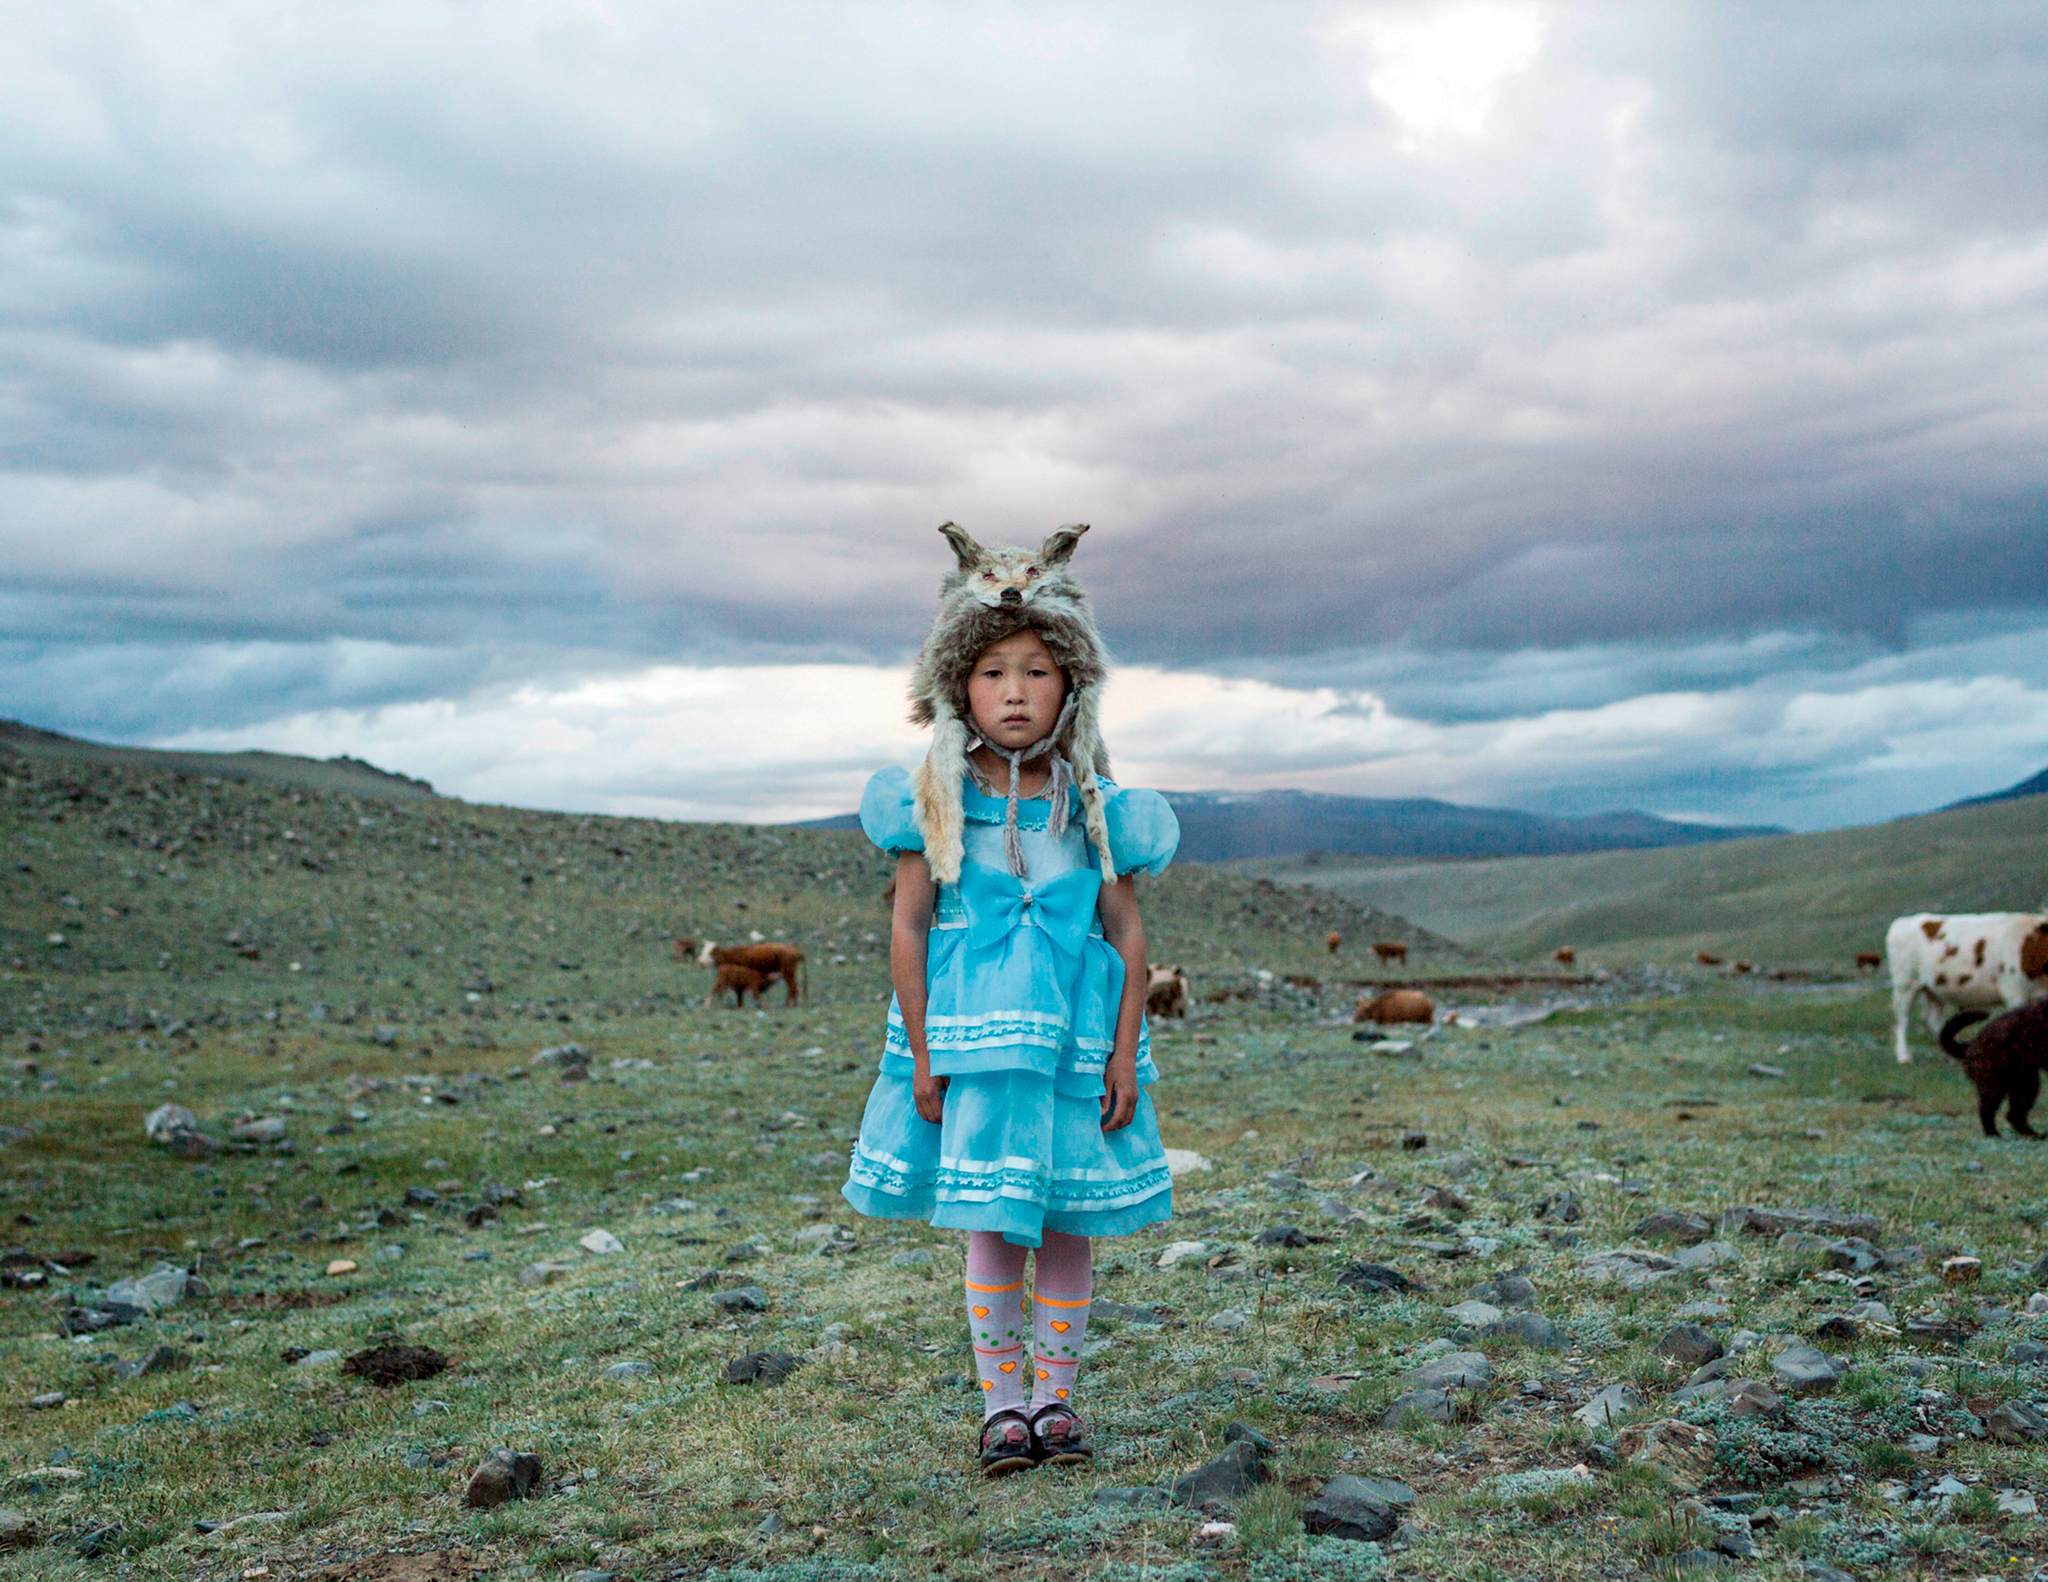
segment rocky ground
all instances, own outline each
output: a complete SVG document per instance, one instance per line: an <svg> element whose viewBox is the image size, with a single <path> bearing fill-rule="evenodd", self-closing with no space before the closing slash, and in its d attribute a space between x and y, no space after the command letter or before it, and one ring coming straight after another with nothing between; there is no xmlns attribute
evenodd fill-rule
<svg viewBox="0 0 2048 1582"><path fill-rule="evenodd" d="M1884 1002L1853 983L1809 990L1621 974L1592 989L1520 995L1543 1019L1361 1042L1331 986L1311 989L1288 893L1221 889L1244 916L1184 935L1198 968L1196 1015L1157 1030L1162 1128L1181 1163L1172 1225L1098 1248L1099 1300L1079 1396L1101 1450L1095 1465L983 1482L971 1463L976 1408L953 1236L852 1216L835 1193L876 1054L880 961L823 962L811 1006L707 1009L668 963L616 943L662 900L619 876L556 880L559 907L530 898L517 860L501 893L417 880L382 847L291 884L358 883L412 909L291 907L338 922L313 983L271 939L250 962L210 905L267 905L264 851L191 869L174 898L206 931L184 966L119 933L131 851L23 799L12 901L94 919L93 957L38 955L0 975L0 1542L21 1574L454 1582L473 1575L776 1578L1553 1578L1724 1568L1751 1576L2032 1576L2048 1568L2036 1502L2048 1496L2048 1271L2037 1271L2048 1205L2033 1144L1981 1139L1963 1080L1937 1055L1899 1069L1883 1050ZM468 916L493 924L477 988L431 961ZM792 911L860 941L828 911L848 873L790 889ZM557 959L584 962L574 994L559 988ZM1498 985L1453 997L1498 1010Z"/></svg>

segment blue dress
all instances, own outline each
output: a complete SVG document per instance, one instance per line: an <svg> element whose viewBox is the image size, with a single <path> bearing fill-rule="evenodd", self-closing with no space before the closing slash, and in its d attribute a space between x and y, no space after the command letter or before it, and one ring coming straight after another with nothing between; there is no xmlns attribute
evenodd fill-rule
<svg viewBox="0 0 2048 1582"><path fill-rule="evenodd" d="M877 1080L868 1100L843 1195L859 1212L873 1217L926 1219L938 1227L999 1231L1013 1244L1037 1247L1045 1229L1087 1237L1124 1234L1171 1217L1171 1184L1148 1087L1158 1076L1144 1031L1138 1045L1139 1096L1133 1122L1116 1132L1102 1131L1100 1105L1124 979L1123 961L1103 937L1096 908L1102 878L1075 797L1065 835L1048 832L1049 801L1020 802L1019 825L1030 877L1014 878L1003 857L1004 800L979 793L970 777L963 788L964 848L960 882L939 887L929 945L926 1033L932 1072L950 1078L941 1125L916 1114L912 1088L914 1065L898 1004L892 999ZM1103 782L1112 863L1119 874L1163 872L1178 845L1178 823L1163 797ZM889 767L870 779L860 810L864 831L885 852L922 851L907 772Z"/></svg>

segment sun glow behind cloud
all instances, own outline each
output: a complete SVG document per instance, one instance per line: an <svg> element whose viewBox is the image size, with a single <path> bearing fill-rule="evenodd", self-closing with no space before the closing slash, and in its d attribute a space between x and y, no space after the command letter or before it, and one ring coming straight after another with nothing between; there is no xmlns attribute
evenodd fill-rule
<svg viewBox="0 0 2048 1582"><path fill-rule="evenodd" d="M1536 0L1446 0L1436 4L1383 4L1348 12L1333 25L1330 36L1341 46L1360 53L1362 83L1400 127L1402 147L1411 152L1450 141L1482 138L1507 82L1532 68L1542 50L1544 19Z"/></svg>

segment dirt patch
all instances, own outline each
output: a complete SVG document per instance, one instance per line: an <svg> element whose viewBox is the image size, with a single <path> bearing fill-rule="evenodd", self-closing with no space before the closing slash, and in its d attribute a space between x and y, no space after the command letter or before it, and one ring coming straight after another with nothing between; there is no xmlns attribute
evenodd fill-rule
<svg viewBox="0 0 2048 1582"><path fill-rule="evenodd" d="M323 1291L307 1289L248 1293L231 1293L214 1298L208 1305L216 1311L231 1313L304 1309L335 1306L349 1299L348 1291Z"/></svg>
<svg viewBox="0 0 2048 1582"><path fill-rule="evenodd" d="M342 1373L359 1377L374 1385L387 1388L403 1383L434 1377L451 1366L452 1359L434 1349L406 1344L384 1344L350 1356L343 1363Z"/></svg>
<svg viewBox="0 0 2048 1582"><path fill-rule="evenodd" d="M456 1551L430 1551L416 1554L389 1553L366 1557L325 1568L310 1574L307 1582L465 1582L488 1564L483 1558Z"/></svg>

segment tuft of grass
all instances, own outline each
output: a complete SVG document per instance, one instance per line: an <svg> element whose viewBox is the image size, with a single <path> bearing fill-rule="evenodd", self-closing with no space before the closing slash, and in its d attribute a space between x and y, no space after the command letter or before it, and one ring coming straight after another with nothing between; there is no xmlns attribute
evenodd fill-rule
<svg viewBox="0 0 2048 1582"><path fill-rule="evenodd" d="M1238 1547L1249 1553L1277 1552L1296 1548L1303 1537L1301 1498L1283 1483L1277 1481L1260 1486L1238 1503L1235 1517Z"/></svg>
<svg viewBox="0 0 2048 1582"><path fill-rule="evenodd" d="M1911 1471L1916 1463L1914 1457L1900 1446L1880 1441L1867 1446L1860 1459L1863 1469L1875 1476L1886 1477L1900 1476Z"/></svg>

